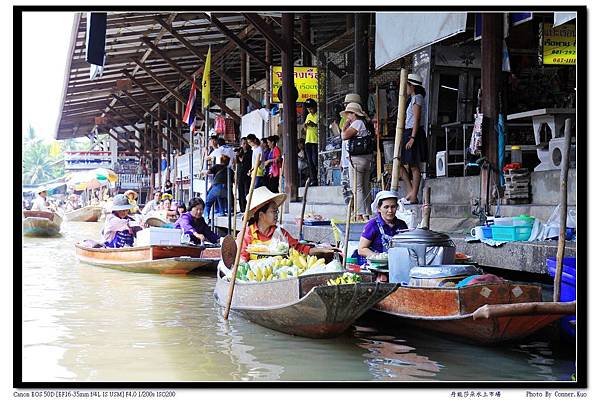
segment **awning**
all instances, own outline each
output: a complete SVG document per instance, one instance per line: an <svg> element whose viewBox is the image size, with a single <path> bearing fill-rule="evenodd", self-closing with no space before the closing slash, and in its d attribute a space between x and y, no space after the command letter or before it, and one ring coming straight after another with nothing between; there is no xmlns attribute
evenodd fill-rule
<svg viewBox="0 0 600 400"><path fill-rule="evenodd" d="M555 12L554 15L554 27L561 25L571 20L576 18L577 14L576 12Z"/></svg>
<svg viewBox="0 0 600 400"><path fill-rule="evenodd" d="M376 70L398 59L427 46L465 31L467 19L467 12L451 13L443 13L433 12L429 13L409 12L377 12L376 17L375 63Z"/></svg>

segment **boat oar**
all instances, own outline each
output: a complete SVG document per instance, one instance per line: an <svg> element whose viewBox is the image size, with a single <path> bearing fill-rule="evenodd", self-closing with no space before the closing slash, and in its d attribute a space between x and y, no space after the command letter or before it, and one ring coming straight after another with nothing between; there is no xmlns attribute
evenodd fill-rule
<svg viewBox="0 0 600 400"><path fill-rule="evenodd" d="M309 185L310 179L311 178L307 178L305 185L305 190L303 196L303 200L302 204L300 220L299 235L299 239L301 240L305 239L303 237L303 227L304 221L305 209L307 198L307 193Z"/></svg>
<svg viewBox="0 0 600 400"><path fill-rule="evenodd" d="M478 308L473 314L473 320L486 319L508 316L541 315L545 314L554 315L568 315L575 314L576 308L576 301L570 302L534 302L510 304L505 304L485 305Z"/></svg>
<svg viewBox="0 0 600 400"><path fill-rule="evenodd" d="M567 187L571 136L571 118L565 120L564 138L565 142L563 153L564 160L561 168L560 183L560 222L559 237L557 249L556 263L556 270L554 280L554 285L553 300L556 302L560 301L563 264L564 251L565 247L566 225L567 215L567 198L568 192Z"/></svg>
<svg viewBox="0 0 600 400"><path fill-rule="evenodd" d="M238 168L238 164L236 163L234 167L234 181L233 202L233 211L234 209L233 218L233 236L235 237L236 233L237 217L237 207L238 179L237 174Z"/></svg>
<svg viewBox="0 0 600 400"><path fill-rule="evenodd" d="M247 198L247 202L242 224L238 240L236 254L233 266L232 271L228 295L226 306L224 314L224 319L227 321L231 305L235 284L237 271L241 254L241 252L243 237L246 231L250 212L250 208L258 169L261 161L261 157L259 153L252 172L250 189Z"/></svg>
<svg viewBox="0 0 600 400"><path fill-rule="evenodd" d="M349 200L346 219L346 223L344 239L343 247L344 251L343 264L343 269L346 269L347 259L349 257L348 250L348 246L350 227L350 222L352 209L353 199L354 194L351 194L351 196Z"/></svg>

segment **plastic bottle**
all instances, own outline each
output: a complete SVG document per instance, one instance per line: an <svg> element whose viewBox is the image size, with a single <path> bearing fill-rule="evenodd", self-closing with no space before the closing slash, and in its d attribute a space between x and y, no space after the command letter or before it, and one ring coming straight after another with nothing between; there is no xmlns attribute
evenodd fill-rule
<svg viewBox="0 0 600 400"><path fill-rule="evenodd" d="M517 163L522 164L522 151L520 146L511 146L511 163Z"/></svg>

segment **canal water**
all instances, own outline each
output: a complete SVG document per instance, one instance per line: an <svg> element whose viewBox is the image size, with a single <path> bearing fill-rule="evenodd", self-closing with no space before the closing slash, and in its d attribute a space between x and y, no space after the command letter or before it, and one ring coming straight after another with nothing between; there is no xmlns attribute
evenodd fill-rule
<svg viewBox="0 0 600 400"><path fill-rule="evenodd" d="M484 347L461 343L415 329L398 326L393 320L368 317L361 319L344 335L335 339L315 340L290 336L255 325L232 313L227 322L213 299L214 273L206 273L184 276L166 276L130 273L80 264L75 257L73 243L84 238L98 239L101 223L64 222L60 238L23 238L23 381L274 381L424 381L568 381L575 370L575 346L551 340L553 330L546 330L521 342L500 347Z"/></svg>

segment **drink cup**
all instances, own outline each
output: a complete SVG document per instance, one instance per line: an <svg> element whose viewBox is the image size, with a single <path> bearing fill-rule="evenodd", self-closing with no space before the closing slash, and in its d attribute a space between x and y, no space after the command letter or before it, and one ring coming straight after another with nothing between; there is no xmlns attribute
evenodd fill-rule
<svg viewBox="0 0 600 400"><path fill-rule="evenodd" d="M479 226L472 228L470 233L472 237L476 238L476 239L480 240L484 239L483 227L482 226Z"/></svg>

